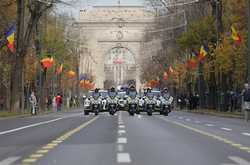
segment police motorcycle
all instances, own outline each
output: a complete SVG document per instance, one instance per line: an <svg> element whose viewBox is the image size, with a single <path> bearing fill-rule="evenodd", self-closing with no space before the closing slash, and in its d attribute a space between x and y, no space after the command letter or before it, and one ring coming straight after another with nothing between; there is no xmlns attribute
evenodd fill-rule
<svg viewBox="0 0 250 165"><path fill-rule="evenodd" d="M174 99L169 93L166 89L162 92L161 103L161 109L160 114L162 115L169 116L167 115L171 112L172 106Z"/></svg>
<svg viewBox="0 0 250 165"><path fill-rule="evenodd" d="M148 116L152 116L153 111L154 112L156 104L156 99L155 101L154 95L150 90L147 94L146 101L146 111L148 115Z"/></svg>
<svg viewBox="0 0 250 165"><path fill-rule="evenodd" d="M86 96L86 97L83 101L83 105L84 115L89 115L89 114L91 110L91 102L93 91L89 91L88 96Z"/></svg>
<svg viewBox="0 0 250 165"><path fill-rule="evenodd" d="M118 110L122 111L126 110L127 102L127 96L125 91L120 91L120 93L119 91L117 95L118 103Z"/></svg>
<svg viewBox="0 0 250 165"><path fill-rule="evenodd" d="M100 90L101 98L101 106L100 111L103 112L108 112L108 96L109 98L108 91L106 90Z"/></svg>
<svg viewBox="0 0 250 165"><path fill-rule="evenodd" d="M138 113L137 108L138 102L136 89L133 87L132 86L129 90L128 95L128 109L129 115L134 116L135 113Z"/></svg>
<svg viewBox="0 0 250 165"><path fill-rule="evenodd" d="M146 102L145 104L146 100L145 102L146 97L144 96L140 96L138 100L138 109L137 114L141 114L139 113L142 112L146 111Z"/></svg>
<svg viewBox="0 0 250 165"><path fill-rule="evenodd" d="M101 104L101 100L100 96L99 89L94 89L96 90L92 93L92 97L90 97L90 108L89 110L85 109L84 111L85 115L87 115L91 112L95 114L96 115L98 115L100 111Z"/></svg>
<svg viewBox="0 0 250 165"><path fill-rule="evenodd" d="M117 109L117 102L118 102L116 97L117 93L116 94L115 88L111 88L110 92L109 90L108 105L108 113L109 111L110 115L114 115L116 113Z"/></svg>

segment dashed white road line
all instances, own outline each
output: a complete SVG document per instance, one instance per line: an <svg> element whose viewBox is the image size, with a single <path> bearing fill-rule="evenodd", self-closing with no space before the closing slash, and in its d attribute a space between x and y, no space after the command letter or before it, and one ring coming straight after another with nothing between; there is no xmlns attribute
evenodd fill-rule
<svg viewBox="0 0 250 165"><path fill-rule="evenodd" d="M120 144L126 144L127 142L127 138L123 137L121 137L117 139L117 143Z"/></svg>
<svg viewBox="0 0 250 165"><path fill-rule="evenodd" d="M119 125L119 129L120 128L124 129L125 127L125 125Z"/></svg>
<svg viewBox="0 0 250 165"><path fill-rule="evenodd" d="M118 134L125 134L127 132L124 130L118 130Z"/></svg>
<svg viewBox="0 0 250 165"><path fill-rule="evenodd" d="M220 129L227 131L232 131L232 129L228 128L221 127L223 128Z"/></svg>
<svg viewBox="0 0 250 165"><path fill-rule="evenodd" d="M205 124L206 126L211 127L216 126L213 124Z"/></svg>
<svg viewBox="0 0 250 165"><path fill-rule="evenodd" d="M241 133L243 134L241 135L250 136L250 133L248 133L244 132L245 133Z"/></svg>
<svg viewBox="0 0 250 165"><path fill-rule="evenodd" d="M128 153L118 153L117 156L117 162L120 163L130 163L131 161L130 154Z"/></svg>
<svg viewBox="0 0 250 165"><path fill-rule="evenodd" d="M189 119L184 119L187 121L191 121L191 119L187 118Z"/></svg>

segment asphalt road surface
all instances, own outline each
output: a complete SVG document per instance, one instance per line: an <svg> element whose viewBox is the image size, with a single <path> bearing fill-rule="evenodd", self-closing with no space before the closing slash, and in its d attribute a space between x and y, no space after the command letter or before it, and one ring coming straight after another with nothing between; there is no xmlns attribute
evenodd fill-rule
<svg viewBox="0 0 250 165"><path fill-rule="evenodd" d="M143 114L132 117L125 112L120 112L115 116L111 116L107 114L102 114L97 117L91 115L86 117L80 110L64 113L52 114L34 117L17 118L0 120L0 165L104 165L115 165L119 164L144 165L250 165L250 124L238 119L233 119L193 114L182 112L173 112L167 117L158 115L150 116Z"/></svg>

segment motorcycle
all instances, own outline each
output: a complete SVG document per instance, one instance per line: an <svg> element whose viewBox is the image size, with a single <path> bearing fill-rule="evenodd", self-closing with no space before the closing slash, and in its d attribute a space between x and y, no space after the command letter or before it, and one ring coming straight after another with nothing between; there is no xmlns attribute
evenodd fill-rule
<svg viewBox="0 0 250 165"><path fill-rule="evenodd" d="M100 106L101 104L99 99L97 98L93 100L92 103L92 112L96 115L98 115L100 110Z"/></svg>
<svg viewBox="0 0 250 165"><path fill-rule="evenodd" d="M127 99L126 92L119 92L118 95L117 100L118 98L118 110L125 110L126 108L127 103Z"/></svg>
<svg viewBox="0 0 250 165"><path fill-rule="evenodd" d="M145 104L145 99L146 98L143 97L139 98L138 105L138 111L135 113L140 114L140 112L142 112L146 111Z"/></svg>
<svg viewBox="0 0 250 165"><path fill-rule="evenodd" d="M171 96L166 96L168 97L163 97L162 100L162 105L160 113L162 115L168 116L168 115L171 111L173 101L173 97Z"/></svg>
<svg viewBox="0 0 250 165"><path fill-rule="evenodd" d="M146 102L146 109L148 116L152 116L153 111L154 113L155 106L156 104L154 99L153 98L149 98Z"/></svg>
<svg viewBox="0 0 250 165"><path fill-rule="evenodd" d="M91 103L90 98L86 98L88 99L85 99L84 104L84 115L89 115L89 113L91 110Z"/></svg>
<svg viewBox="0 0 250 165"><path fill-rule="evenodd" d="M133 100L132 98L129 102L129 107L128 111L130 116L134 116L134 115L137 111L137 102L135 98Z"/></svg>
<svg viewBox="0 0 250 165"><path fill-rule="evenodd" d="M117 102L115 98L114 98L110 100L109 101L108 107L110 115L114 115L116 112L117 106Z"/></svg>

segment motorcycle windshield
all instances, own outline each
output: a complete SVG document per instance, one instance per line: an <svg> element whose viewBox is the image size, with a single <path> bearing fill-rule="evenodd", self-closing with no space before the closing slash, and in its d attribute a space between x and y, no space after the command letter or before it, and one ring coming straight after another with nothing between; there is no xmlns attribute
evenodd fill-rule
<svg viewBox="0 0 250 165"><path fill-rule="evenodd" d="M99 93L93 93L93 98L95 99L99 98L100 94L99 96Z"/></svg>
<svg viewBox="0 0 250 165"><path fill-rule="evenodd" d="M109 95L112 99L113 98L116 96L116 93L114 92L110 92Z"/></svg>
<svg viewBox="0 0 250 165"><path fill-rule="evenodd" d="M132 99L136 98L136 92L130 92L129 95Z"/></svg>

